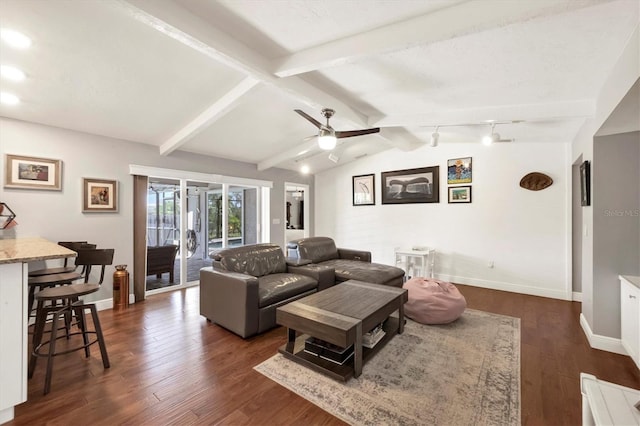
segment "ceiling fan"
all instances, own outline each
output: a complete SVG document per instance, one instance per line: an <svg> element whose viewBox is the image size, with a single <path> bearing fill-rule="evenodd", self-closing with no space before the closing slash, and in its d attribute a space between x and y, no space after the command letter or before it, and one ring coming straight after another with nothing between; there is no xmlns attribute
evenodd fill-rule
<svg viewBox="0 0 640 426"><path fill-rule="evenodd" d="M329 124L329 119L334 115L335 111L329 108L324 108L321 113L326 119L326 125L321 123L301 110L297 109L293 110L310 122L319 129L318 136L318 144L321 149L328 150L335 148L338 139L377 133L380 131L380 128L374 128L358 130L344 131L335 131Z"/></svg>

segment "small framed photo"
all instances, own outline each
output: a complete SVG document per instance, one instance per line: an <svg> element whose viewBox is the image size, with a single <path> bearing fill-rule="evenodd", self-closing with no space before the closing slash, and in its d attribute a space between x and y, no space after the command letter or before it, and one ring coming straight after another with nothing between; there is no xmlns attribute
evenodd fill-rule
<svg viewBox="0 0 640 426"><path fill-rule="evenodd" d="M472 157L463 157L465 158L450 159L447 163L447 182L449 185L453 184L472 183Z"/></svg>
<svg viewBox="0 0 640 426"><path fill-rule="evenodd" d="M448 203L472 203L472 186L456 186L454 187L448 187Z"/></svg>
<svg viewBox="0 0 640 426"><path fill-rule="evenodd" d="M375 205L375 183L374 174L363 175L353 176L352 182L353 192L353 206L371 205Z"/></svg>
<svg viewBox="0 0 640 426"><path fill-rule="evenodd" d="M88 178L83 178L83 212L118 212L118 182L115 180L111 180Z"/></svg>
<svg viewBox="0 0 640 426"><path fill-rule="evenodd" d="M5 177L4 188L11 188L34 189L51 190L61 190L62 186L61 175L62 161L60 160L32 157L6 154L5 161Z"/></svg>

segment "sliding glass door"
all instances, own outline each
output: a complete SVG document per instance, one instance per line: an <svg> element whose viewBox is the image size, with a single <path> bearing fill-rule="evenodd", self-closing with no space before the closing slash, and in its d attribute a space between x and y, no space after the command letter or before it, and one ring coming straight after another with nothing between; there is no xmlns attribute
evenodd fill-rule
<svg viewBox="0 0 640 426"><path fill-rule="evenodd" d="M147 193L147 267L146 290L153 290L180 285L180 272L179 253L181 237L181 213L180 180L150 178Z"/></svg>
<svg viewBox="0 0 640 426"><path fill-rule="evenodd" d="M146 250L135 255L135 264L146 266L146 280L135 280L136 293L139 289L146 295L191 285L198 285L200 268L211 266L211 254L223 248L269 241L269 226L262 225L269 222L269 194L272 182L241 178L235 178L212 174L179 171L131 165L130 170L133 175L145 177L146 193L136 192L136 202L146 207L146 234L136 232L136 241L146 241ZM135 220L144 231L145 213Z"/></svg>
<svg viewBox="0 0 640 426"><path fill-rule="evenodd" d="M221 185L210 189L207 196L209 254L226 247L231 247L257 243L259 239L258 232L259 209L258 198L258 189L254 188L234 185Z"/></svg>

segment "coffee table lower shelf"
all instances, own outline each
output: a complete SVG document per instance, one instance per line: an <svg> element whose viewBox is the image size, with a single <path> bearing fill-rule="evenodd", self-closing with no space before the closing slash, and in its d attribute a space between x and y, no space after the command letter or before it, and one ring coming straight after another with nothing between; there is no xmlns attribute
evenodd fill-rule
<svg viewBox="0 0 640 426"><path fill-rule="evenodd" d="M341 365L324 359L304 351L305 344L305 340L310 337L308 334L302 334L296 338L294 348L292 352L288 351L286 344L279 347L278 351L286 357L306 367L327 375L337 380L346 381L353 377L354 373L354 361L352 357ZM389 317L385 322L383 328L386 333L384 337L372 348L363 347L363 365L383 347L391 338L397 334L398 328L398 318L394 317Z"/></svg>

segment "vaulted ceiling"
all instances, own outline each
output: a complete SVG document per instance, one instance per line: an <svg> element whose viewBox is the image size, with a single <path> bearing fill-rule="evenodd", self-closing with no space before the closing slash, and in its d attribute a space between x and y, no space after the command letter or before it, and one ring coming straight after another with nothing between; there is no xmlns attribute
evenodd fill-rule
<svg viewBox="0 0 640 426"><path fill-rule="evenodd" d="M273 167L296 169L307 163L313 173L337 166L311 137L318 129L293 111L299 108L322 122L320 111L324 106L337 110L330 124L338 131L380 126L381 133L340 140L333 154L340 164L394 147L409 151L428 142L437 125L441 143L477 143L489 130L488 120L497 121L496 132L519 143L565 143L571 141L586 117L594 114L594 100L639 20L639 0L374 0L0 0L0 27L22 31L34 41L29 50L15 50L0 44L0 63L20 67L28 76L23 82L0 81L0 89L21 97L19 106L0 106L1 116L158 146L159 154L171 156L176 149L253 163L261 170Z"/></svg>

